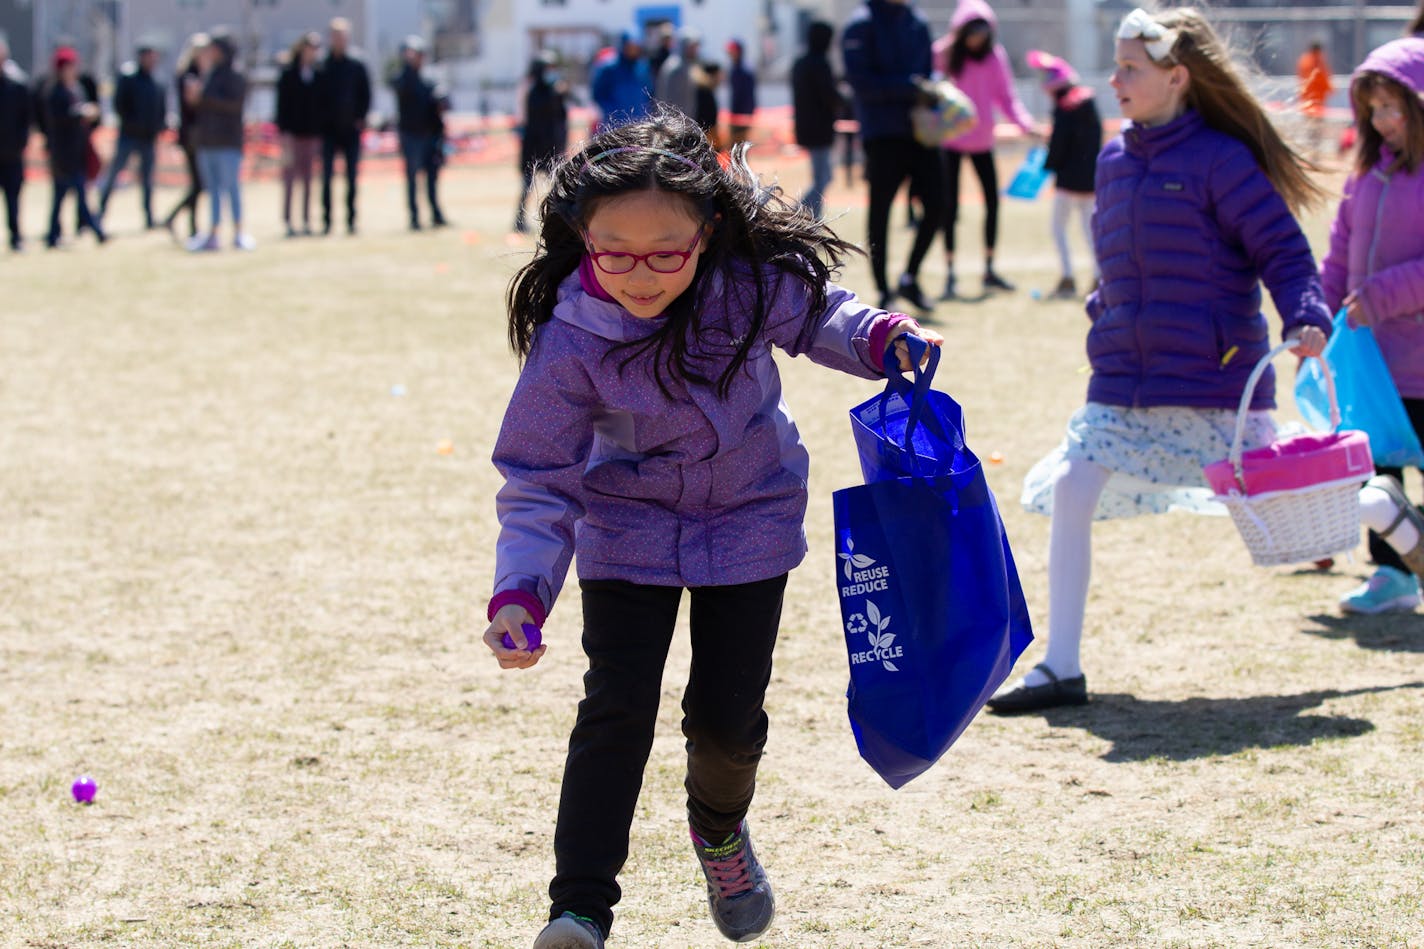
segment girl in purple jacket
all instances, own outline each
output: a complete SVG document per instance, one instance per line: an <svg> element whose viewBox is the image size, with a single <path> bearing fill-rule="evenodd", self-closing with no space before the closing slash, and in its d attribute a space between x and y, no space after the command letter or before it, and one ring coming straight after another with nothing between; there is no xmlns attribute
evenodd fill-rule
<svg viewBox="0 0 1424 949"><path fill-rule="evenodd" d="M1128 127L1102 150L1096 168L1097 211L1093 219L1094 248L1102 273L1101 286L1088 297L1090 378L1086 405L1071 418L1064 443L1027 474L1022 501L1028 510L1050 514L1048 645L1046 659L989 701L995 712L1020 712L1088 701L1079 655L1089 577L1092 519L1214 508L1201 467L1227 456L1246 377L1270 347L1269 328L1261 312L1259 283L1265 283L1301 356L1320 353L1331 325L1311 251L1292 213L1321 194L1306 172L1310 164L1282 140L1233 67L1227 50L1200 13L1183 7L1153 16L1139 9L1125 17L1118 32L1112 85ZM1255 392L1246 433L1248 449L1272 441L1273 378L1268 372Z"/></svg>
<svg viewBox="0 0 1424 949"><path fill-rule="evenodd" d="M881 377L888 343L907 367L906 333L942 342L903 315L885 313L828 281L850 247L779 195L759 187L738 146L725 169L696 123L674 109L602 132L555 169L542 209L538 254L514 279L509 290L509 341L524 362L492 458L506 481L497 498L500 531L486 642L503 669L533 667L549 646L529 643L525 632L544 623L576 554L583 612L583 646L590 663L567 757L556 829L550 919L534 947L601 947L611 926L634 810L654 732L663 672L684 587L690 591L691 669L683 700L687 803L692 844L705 876L711 915L722 934L735 941L752 941L771 924L775 904L745 822L768 724L763 707L787 572L804 557L807 456L782 396L773 347L861 377Z"/></svg>
<svg viewBox="0 0 1424 949"><path fill-rule="evenodd" d="M1322 280L1327 304L1334 310L1344 305L1351 324L1371 326L1416 433L1424 437L1424 231L1417 226L1418 215L1424 208L1424 112L1419 95L1424 91L1424 38L1410 37L1390 42L1372 52L1356 71L1351 85L1358 144L1355 166L1331 230L1329 249L1322 262ZM1371 484L1385 492L1362 491L1362 518L1370 528L1369 551L1379 569L1363 584L1345 594L1339 603L1345 612L1370 613L1414 609L1421 603L1417 575L1424 566L1424 550L1419 549L1417 524L1398 518L1397 510L1412 510L1401 494L1402 468L1382 468Z"/></svg>

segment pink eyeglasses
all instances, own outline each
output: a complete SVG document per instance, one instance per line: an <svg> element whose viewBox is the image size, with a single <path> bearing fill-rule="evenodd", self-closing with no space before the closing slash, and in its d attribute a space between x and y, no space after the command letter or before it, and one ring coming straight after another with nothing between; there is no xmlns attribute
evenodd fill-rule
<svg viewBox="0 0 1424 949"><path fill-rule="evenodd" d="M585 234L585 243L590 257L599 270L610 275L623 275L631 272L641 260L654 272L661 274L670 274L677 273L685 267L699 241L704 234L700 227L687 247L684 251L661 251L648 254L635 254L623 252L596 252Z"/></svg>

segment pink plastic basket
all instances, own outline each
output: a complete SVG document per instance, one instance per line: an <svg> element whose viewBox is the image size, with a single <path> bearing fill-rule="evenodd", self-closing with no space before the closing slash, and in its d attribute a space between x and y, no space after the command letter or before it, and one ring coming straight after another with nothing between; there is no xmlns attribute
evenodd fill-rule
<svg viewBox="0 0 1424 949"><path fill-rule="evenodd" d="M1374 472L1367 434L1358 430L1339 431L1340 415L1330 368L1321 360L1331 407L1332 432L1280 439L1267 446L1242 453L1242 442L1252 396L1262 374L1275 356L1294 345L1292 340L1277 346L1259 361L1248 380L1239 407L1230 457L1204 467L1204 474L1218 501L1227 507L1255 563L1264 566L1314 561L1356 547L1360 537L1358 489Z"/></svg>

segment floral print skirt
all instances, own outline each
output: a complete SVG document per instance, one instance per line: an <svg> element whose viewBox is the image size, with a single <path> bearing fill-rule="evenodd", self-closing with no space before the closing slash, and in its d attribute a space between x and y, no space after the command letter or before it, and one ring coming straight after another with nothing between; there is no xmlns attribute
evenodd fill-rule
<svg viewBox="0 0 1424 949"><path fill-rule="evenodd" d="M1029 512L1052 515L1054 482L1065 459L1087 459L1112 471L1093 517L1100 520L1180 510L1203 514L1224 515L1226 510L1213 500L1203 475L1203 466L1228 457L1236 421L1236 411L1172 406L1133 408L1089 402L1070 418L1063 443L1033 466L1025 478L1021 502ZM1248 412L1242 450L1264 446L1276 438L1277 430L1269 411Z"/></svg>

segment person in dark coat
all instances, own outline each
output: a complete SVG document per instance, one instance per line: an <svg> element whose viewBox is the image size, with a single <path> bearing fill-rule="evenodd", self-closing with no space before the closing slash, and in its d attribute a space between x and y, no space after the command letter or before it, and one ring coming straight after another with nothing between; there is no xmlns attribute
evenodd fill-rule
<svg viewBox="0 0 1424 949"><path fill-rule="evenodd" d="M97 216L103 220L116 177L127 166L134 155L138 155L142 205L146 229L156 227L152 209L152 202L156 139L166 126L167 105L165 88L154 79L153 72L159 61L158 51L151 46L140 46L137 51L137 62L126 65L118 78L113 99L113 108L120 122L116 148L100 189Z"/></svg>
<svg viewBox="0 0 1424 949"><path fill-rule="evenodd" d="M437 188L439 170L443 163L443 120L444 104L433 82L421 75L425 57L425 43L419 36L409 36L402 45L403 67L392 84L398 104L398 132L405 169L410 230L421 230L417 198L417 176L424 173L427 197L433 227L444 227L446 222L439 203Z"/></svg>
<svg viewBox="0 0 1424 949"><path fill-rule="evenodd" d="M695 93L695 105L694 118L697 123L706 133L713 148L720 151L723 145L719 127L720 109L717 97L717 89L721 81L721 65L716 62L703 62L694 75Z"/></svg>
<svg viewBox="0 0 1424 949"><path fill-rule="evenodd" d="M727 44L726 51L730 60L729 80L730 92L730 137L732 145L749 140L757 104L756 87L757 83L755 73L744 64L744 47L741 41L734 39Z"/></svg>
<svg viewBox="0 0 1424 949"><path fill-rule="evenodd" d="M363 62L349 53L350 22L339 17L332 20L329 28L328 53L319 73L321 111L327 121L323 130L322 157L322 189L323 233L329 234L332 227L332 182L337 154L342 156L346 177L346 220L348 233L355 234L357 217L357 185L362 136L371 104L371 89L368 71Z"/></svg>
<svg viewBox="0 0 1424 949"><path fill-rule="evenodd" d="M242 251L255 250L255 240L244 230L241 185L241 166L244 144L244 112L247 89L247 80L235 67L235 43L230 35L214 31L209 44L198 52L201 78L188 80L183 94L196 109L194 136L198 165L209 198L210 230L188 242L188 249L194 251L213 251L218 250L222 203L226 198L232 218L233 246Z"/></svg>
<svg viewBox="0 0 1424 949"><path fill-rule="evenodd" d="M275 120L281 139L283 196L282 217L288 238L298 234L293 224L291 210L293 193L297 182L301 183L301 204L302 234L311 235L310 200L313 166L321 150L322 118L317 80L317 61L321 40L317 32L309 32L300 37L291 49L290 60L281 73L277 84Z"/></svg>
<svg viewBox="0 0 1424 949"><path fill-rule="evenodd" d="M797 143L809 153L813 182L800 201L816 218L822 217L825 191L833 179L832 149L835 141L835 123L843 104L828 54L834 34L834 27L826 21L812 21L807 30L807 52L794 62L791 73L794 132Z"/></svg>
<svg viewBox="0 0 1424 949"><path fill-rule="evenodd" d="M59 219L64 198L73 190L76 196L80 224L92 230L101 245L106 239L103 229L88 207L86 193L86 176L91 133L99 118L99 106L88 100L79 79L78 54L72 47L60 47L53 56L53 76L45 96L45 126L48 130L49 160L54 189L50 220L46 243L52 249L59 245L61 234Z"/></svg>
<svg viewBox="0 0 1424 949"><path fill-rule="evenodd" d="M513 229L522 234L528 231L525 205L536 173L541 169L548 171L565 152L568 135L567 84L557 75L558 58L553 52L545 51L536 56L529 66L528 89L525 99L520 158L522 185Z"/></svg>
<svg viewBox="0 0 1424 949"><path fill-rule="evenodd" d="M24 179L24 155L28 142L33 118L29 90L8 72L9 50L4 38L0 35L0 188L4 194L10 246L13 251L21 251L23 244L19 215L20 211L20 197Z"/></svg>
<svg viewBox="0 0 1424 949"><path fill-rule="evenodd" d="M867 0L847 22L842 32L842 48L846 77L853 90L865 158L865 173L869 184L868 249L882 309L891 309L897 296L924 312L932 309L918 283L918 271L933 242L943 214L944 175L938 150L922 144L914 138L910 112L922 100L919 82L932 74L932 47L928 23L906 0ZM887 275L887 237L890 212L896 193L907 179L924 208L904 272L895 288L889 285Z"/></svg>
<svg viewBox="0 0 1424 949"><path fill-rule="evenodd" d="M33 77L30 87L32 115L34 126L47 140L50 133L48 125L48 97L54 83L53 73L45 73ZM98 115L99 98L97 81L92 74L83 70L81 66L77 79L83 102L94 103ZM96 178L101 168L101 163L91 139L85 145L84 177L86 184ZM76 234L83 232L89 226L76 206ZM64 47L73 51L73 44L67 39L57 42L53 48L55 54Z"/></svg>
<svg viewBox="0 0 1424 949"><path fill-rule="evenodd" d="M178 129L178 143L183 154L189 181L184 196L162 222L172 236L177 239L174 229L177 217L187 210L189 222L188 235L189 240L197 236L197 202L203 191L201 174L198 167L194 131L196 127L196 107L187 100L184 91L190 77L199 79L200 73L197 61L197 52L208 45L210 39L203 32L191 36L175 65L175 84L177 91L179 124Z"/></svg>

